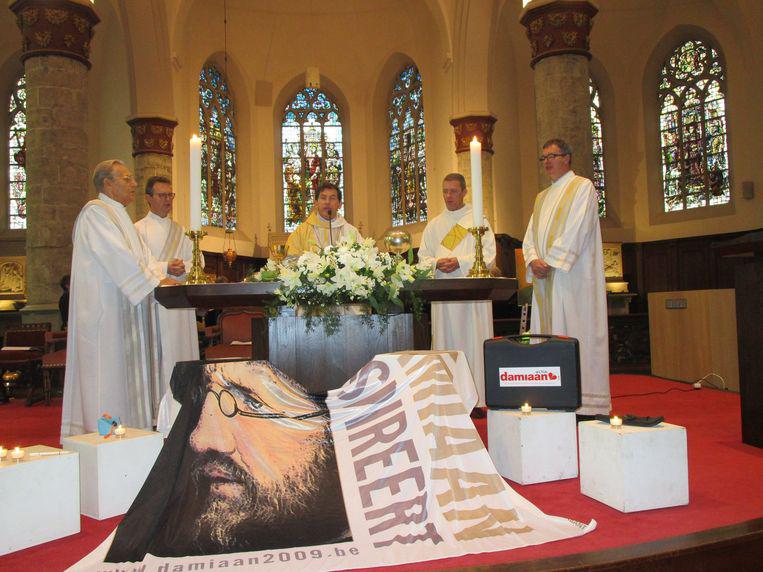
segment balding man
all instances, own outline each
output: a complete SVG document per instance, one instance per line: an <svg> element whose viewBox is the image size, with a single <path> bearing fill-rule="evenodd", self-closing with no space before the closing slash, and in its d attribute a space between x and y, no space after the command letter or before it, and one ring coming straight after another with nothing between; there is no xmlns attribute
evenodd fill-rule
<svg viewBox="0 0 763 572"><path fill-rule="evenodd" d="M170 264L157 262L137 233L124 207L135 199L136 181L123 162L115 159L98 163L93 174L93 183L99 195L83 207L74 224L67 353L61 437L96 431L98 418L105 412L121 418L123 424L132 427L151 430L155 419L153 394L160 390L150 362L152 340L148 325L148 296L159 284L178 284L165 274L179 275L183 273L182 261Z"/></svg>

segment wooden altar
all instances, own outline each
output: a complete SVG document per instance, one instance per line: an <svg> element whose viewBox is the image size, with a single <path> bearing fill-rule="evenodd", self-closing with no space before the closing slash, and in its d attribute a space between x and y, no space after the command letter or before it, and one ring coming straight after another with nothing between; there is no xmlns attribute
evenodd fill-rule
<svg viewBox="0 0 763 572"><path fill-rule="evenodd" d="M411 313L387 316L385 326L383 317L341 316L338 331L332 336L326 336L320 323L315 324L312 330L307 330L305 318L289 315L266 318L255 318L252 322L252 358L267 360L314 393L320 394L342 385L376 354L416 349L414 342L414 320ZM167 308L218 308L265 305L274 301L279 282L260 282L256 283L211 284L160 287L155 290L156 300ZM487 278L481 279L460 278L452 279L420 281L403 291L414 292L425 302L442 301L509 300L516 290L517 282L515 278Z"/></svg>

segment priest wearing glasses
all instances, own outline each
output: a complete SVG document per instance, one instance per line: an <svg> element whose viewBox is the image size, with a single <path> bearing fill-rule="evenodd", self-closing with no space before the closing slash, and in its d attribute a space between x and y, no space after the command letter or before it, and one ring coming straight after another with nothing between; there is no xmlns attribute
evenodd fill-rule
<svg viewBox="0 0 763 572"><path fill-rule="evenodd" d="M317 189L315 193L315 205L308 218L297 227L291 234L287 242L287 256L298 256L306 252L320 252L327 246L334 244L347 237L359 242L362 238L358 230L337 213L342 204L342 193L336 184L329 182L324 182Z"/></svg>

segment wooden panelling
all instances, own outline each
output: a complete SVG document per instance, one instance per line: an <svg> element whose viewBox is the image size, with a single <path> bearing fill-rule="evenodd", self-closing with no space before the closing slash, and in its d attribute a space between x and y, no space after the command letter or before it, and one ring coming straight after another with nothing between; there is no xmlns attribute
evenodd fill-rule
<svg viewBox="0 0 763 572"><path fill-rule="evenodd" d="M739 375L735 303L735 293L733 289L657 292L649 294L649 332L652 375L693 382L711 373L716 373L724 378L729 389L739 391ZM668 308L669 304L686 303L684 308ZM720 385L715 377L711 382Z"/></svg>

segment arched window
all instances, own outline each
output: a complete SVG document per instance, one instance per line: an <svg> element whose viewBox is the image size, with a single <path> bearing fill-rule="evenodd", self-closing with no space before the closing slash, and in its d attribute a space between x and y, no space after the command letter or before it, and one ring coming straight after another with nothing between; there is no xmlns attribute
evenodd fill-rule
<svg viewBox="0 0 763 572"><path fill-rule="evenodd" d="M336 183L344 197L343 138L339 107L326 93L316 88L305 87L285 107L281 126L282 156L282 178L284 230L291 233L307 216L313 206L314 192L323 181ZM344 215L344 205L339 210L339 214Z"/></svg>
<svg viewBox="0 0 763 572"><path fill-rule="evenodd" d="M405 68L396 78L392 91L388 112L390 123L389 149L392 220L393 227L427 220L427 207L424 110L423 109L423 91L421 77L416 67L411 65Z"/></svg>
<svg viewBox="0 0 763 572"><path fill-rule="evenodd" d="M234 111L232 97L225 78L213 65L207 65L201 71L199 83L199 123L202 153L201 161L202 211L202 224L206 226L224 227L228 229L235 229L237 217L236 188L236 145Z"/></svg>
<svg viewBox="0 0 763 572"><path fill-rule="evenodd" d="M25 144L26 132L26 90L25 77L23 74L18 80L10 97L9 107L8 160L9 167L8 174L9 185L8 190L8 229L23 229L27 228L26 193L26 173L25 166L26 148Z"/></svg>
<svg viewBox="0 0 763 572"><path fill-rule="evenodd" d="M688 40L674 50L662 67L658 92L660 115L663 203L664 212L670 212L723 204L730 202L730 189L728 173L728 153L726 131L725 74L718 51L702 40Z"/></svg>
<svg viewBox="0 0 763 572"><path fill-rule="evenodd" d="M597 193L598 211L600 219L606 217L605 177L604 156L604 136L601 118L599 93L598 88L591 78L589 80L590 102L591 125L593 149L593 183Z"/></svg>

